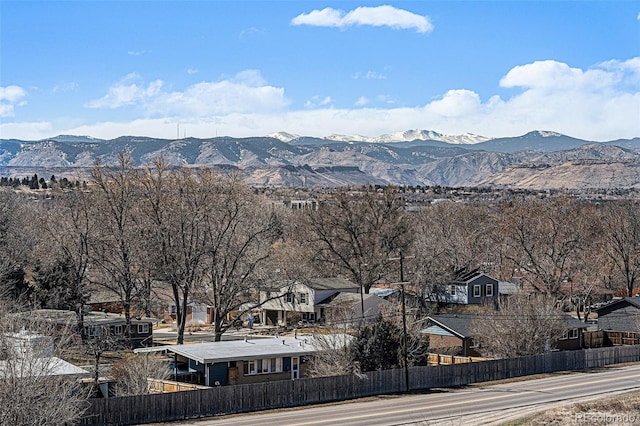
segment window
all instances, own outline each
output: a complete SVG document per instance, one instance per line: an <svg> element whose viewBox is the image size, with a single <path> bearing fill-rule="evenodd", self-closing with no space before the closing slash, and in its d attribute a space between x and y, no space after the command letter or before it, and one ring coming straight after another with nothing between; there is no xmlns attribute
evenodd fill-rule
<svg viewBox="0 0 640 426"><path fill-rule="evenodd" d="M90 337L95 337L100 336L103 334L103 330L102 327L98 326L91 326L86 328Z"/></svg>
<svg viewBox="0 0 640 426"><path fill-rule="evenodd" d="M123 332L123 326L121 325L114 325L113 328L113 334L116 335L121 335Z"/></svg>
<svg viewBox="0 0 640 426"><path fill-rule="evenodd" d="M569 329L571 330L566 330L564 331L562 337L559 339L563 340L572 339L577 339L579 336L579 330L577 329Z"/></svg>
<svg viewBox="0 0 640 426"><path fill-rule="evenodd" d="M481 286L479 285L474 285L473 288L473 297L481 297Z"/></svg>
<svg viewBox="0 0 640 426"><path fill-rule="evenodd" d="M493 284L487 284L486 287L486 296L488 297L492 297L493 295Z"/></svg>
<svg viewBox="0 0 640 426"><path fill-rule="evenodd" d="M451 285L450 288L450 294L451 296L455 296L456 294L456 289L455 285Z"/></svg>
<svg viewBox="0 0 640 426"><path fill-rule="evenodd" d="M307 293L300 293L299 295L301 305L302 304L308 304L307 297Z"/></svg>
<svg viewBox="0 0 640 426"><path fill-rule="evenodd" d="M149 332L149 324L145 324L147 323L143 324L138 324L138 334L148 334Z"/></svg>
<svg viewBox="0 0 640 426"><path fill-rule="evenodd" d="M267 374L274 373L279 373L283 371L282 366L282 358L267 358L263 359L244 361L243 371L245 375Z"/></svg>
<svg viewBox="0 0 640 426"><path fill-rule="evenodd" d="M287 293L285 296L285 302L289 303L293 303L294 302L294 298L293 293Z"/></svg>

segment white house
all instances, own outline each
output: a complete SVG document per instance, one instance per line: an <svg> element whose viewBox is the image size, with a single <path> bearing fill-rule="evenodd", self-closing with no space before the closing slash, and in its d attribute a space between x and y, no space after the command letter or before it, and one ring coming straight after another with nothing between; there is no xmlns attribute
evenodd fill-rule
<svg viewBox="0 0 640 426"><path fill-rule="evenodd" d="M334 278L315 278L306 280L302 282L295 282L282 287L275 291L261 291L260 295L261 309L261 323L271 325L286 325L288 316L294 313L299 313L302 320L313 322L325 320L325 303L340 292L357 293L361 290L359 286L343 278L337 277Z"/></svg>

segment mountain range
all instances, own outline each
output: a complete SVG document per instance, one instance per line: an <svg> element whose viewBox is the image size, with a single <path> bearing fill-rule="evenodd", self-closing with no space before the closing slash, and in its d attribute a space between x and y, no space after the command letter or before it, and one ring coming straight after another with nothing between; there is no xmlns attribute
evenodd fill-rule
<svg viewBox="0 0 640 426"><path fill-rule="evenodd" d="M540 189L632 188L640 187L640 138L596 142L579 139L549 131L534 131L517 137L491 138L470 134L451 136L428 130L410 130L374 137L351 135L331 135L323 138L309 137L280 132L263 137L236 138L232 137L166 139L127 136L106 140L82 136L64 135L38 141L0 139L0 176L23 177L37 173L42 176L55 175L83 175L99 160L104 164L113 164L119 152L128 151L136 164L142 165L161 155L172 165L206 166L241 171L249 184L256 186L289 187L334 187L362 183L402 185L483 186Z"/></svg>

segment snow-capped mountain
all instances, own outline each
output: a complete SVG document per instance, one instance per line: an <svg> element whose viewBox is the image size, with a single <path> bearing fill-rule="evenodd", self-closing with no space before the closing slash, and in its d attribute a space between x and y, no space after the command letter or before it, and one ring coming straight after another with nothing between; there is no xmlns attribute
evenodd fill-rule
<svg viewBox="0 0 640 426"><path fill-rule="evenodd" d="M469 134L450 136L427 130L411 130L370 138L361 136L335 135L326 139L281 132L264 137L231 137L164 139L136 136L123 136L107 141L84 136L64 135L37 141L25 141L13 139L0 139L0 176L23 178L35 174L46 176L75 176L88 173L97 160L106 165L115 164L119 152L129 152L135 165L145 165L160 155L172 165L207 166L226 171L240 171L250 184L258 186L292 186L323 187L365 183L403 185L473 186L478 185L543 188L617 188L640 187L640 138L595 143L548 131L533 131L520 136L489 139Z"/></svg>
<svg viewBox="0 0 640 426"><path fill-rule="evenodd" d="M293 140L300 138L300 135L288 133L289 132L282 132L284 131L270 134L267 135L267 137L275 138L283 142L290 142Z"/></svg>
<svg viewBox="0 0 640 426"><path fill-rule="evenodd" d="M452 144L474 144L490 140L491 138L470 133L466 133L459 135L446 135L430 130L421 130L415 129L385 134L374 137L370 137L358 135L346 135L332 134L323 138L327 140L342 142L357 142L380 143L409 142L417 140L428 140L444 142Z"/></svg>

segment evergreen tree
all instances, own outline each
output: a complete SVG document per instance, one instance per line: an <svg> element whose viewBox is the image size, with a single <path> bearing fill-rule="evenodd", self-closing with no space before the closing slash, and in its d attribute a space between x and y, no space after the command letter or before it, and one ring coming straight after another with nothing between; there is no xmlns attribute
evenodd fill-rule
<svg viewBox="0 0 640 426"><path fill-rule="evenodd" d="M400 365L399 350L402 343L402 331L389 321L384 319L380 313L375 320L374 324L364 326L360 331L352 348L355 360L359 363L361 371L369 371L391 369Z"/></svg>
<svg viewBox="0 0 640 426"><path fill-rule="evenodd" d="M29 183L30 190L31 189L39 189L40 187L37 174L34 174Z"/></svg>
<svg viewBox="0 0 640 426"><path fill-rule="evenodd" d="M39 307L49 309L76 310L78 306L84 305L88 297L84 293L82 288L75 284L75 272L69 259L64 258L55 260L52 264L46 265L36 264L33 278L36 285L35 294L35 302Z"/></svg>
<svg viewBox="0 0 640 426"><path fill-rule="evenodd" d="M4 273L0 278L0 297L5 298L18 303L19 304L23 304L28 302L32 294L32 290L25 278L25 270L21 267L17 267Z"/></svg>

